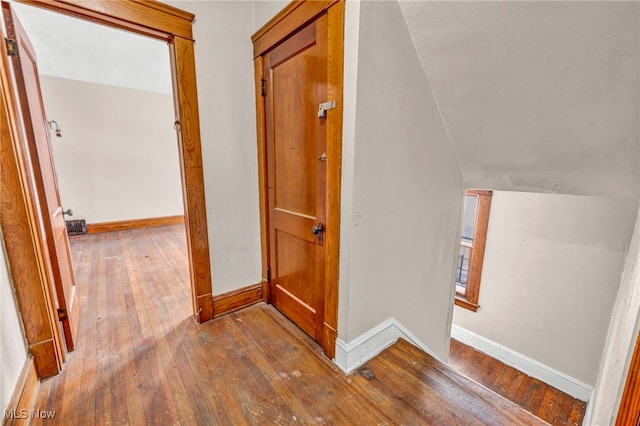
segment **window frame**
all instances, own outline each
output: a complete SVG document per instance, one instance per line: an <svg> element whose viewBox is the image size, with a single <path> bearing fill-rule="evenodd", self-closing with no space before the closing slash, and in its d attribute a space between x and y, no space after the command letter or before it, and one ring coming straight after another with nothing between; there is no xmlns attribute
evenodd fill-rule
<svg viewBox="0 0 640 426"><path fill-rule="evenodd" d="M480 305L478 304L482 272L489 218L490 209L493 192L489 190L470 189L465 192L465 201L467 196L477 196L478 198L475 221L475 226L473 244L463 243L461 237L459 246L470 248L471 254L470 253L469 268L467 274L467 284L464 291L460 291L458 286L454 283L456 287L455 292L455 305L476 312Z"/></svg>

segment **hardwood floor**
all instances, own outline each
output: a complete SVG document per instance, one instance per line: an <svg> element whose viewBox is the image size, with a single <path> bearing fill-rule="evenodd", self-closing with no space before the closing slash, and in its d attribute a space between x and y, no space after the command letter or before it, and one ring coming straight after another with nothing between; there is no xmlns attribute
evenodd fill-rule
<svg viewBox="0 0 640 426"><path fill-rule="evenodd" d="M452 338L449 360L449 364L454 369L471 378L515 403L542 419L553 425L582 425L583 418L586 410L586 403L570 396L499 361Z"/></svg>
<svg viewBox="0 0 640 426"><path fill-rule="evenodd" d="M321 352L321 348L272 307L261 303L200 325L191 318L190 298L184 234L180 225L125 231L72 238L72 255L76 266L81 309L78 343L62 373L43 382L34 409L57 411L54 420L33 419L32 424L93 425L168 425L317 424L340 425L354 424L371 425L399 424L410 425L537 425L545 423L506 399L463 376L404 341L400 341L349 376L345 376Z"/></svg>

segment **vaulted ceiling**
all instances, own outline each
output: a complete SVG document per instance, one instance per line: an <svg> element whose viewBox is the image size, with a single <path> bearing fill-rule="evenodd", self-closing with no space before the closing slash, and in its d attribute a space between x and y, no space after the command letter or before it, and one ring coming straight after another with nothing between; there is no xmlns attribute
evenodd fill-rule
<svg viewBox="0 0 640 426"><path fill-rule="evenodd" d="M420 59L456 151L466 184L471 187L637 198L640 194L640 149L639 134L640 102L640 4L636 2L557 2L551 1L467 2L399 1Z"/></svg>

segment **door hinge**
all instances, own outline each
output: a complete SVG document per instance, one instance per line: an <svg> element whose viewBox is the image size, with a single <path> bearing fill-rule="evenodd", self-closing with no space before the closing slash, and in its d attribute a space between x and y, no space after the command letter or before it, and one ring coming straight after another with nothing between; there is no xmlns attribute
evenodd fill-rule
<svg viewBox="0 0 640 426"><path fill-rule="evenodd" d="M266 275L265 279L267 283L270 283L271 281L271 270L270 268L266 268Z"/></svg>
<svg viewBox="0 0 640 426"><path fill-rule="evenodd" d="M58 319L61 321L68 319L67 311L66 308L59 308L58 310L57 308Z"/></svg>
<svg viewBox="0 0 640 426"><path fill-rule="evenodd" d="M264 97L266 96L266 88L265 90L266 80L264 79L262 79L260 80L261 84L261 96Z"/></svg>
<svg viewBox="0 0 640 426"><path fill-rule="evenodd" d="M5 42L6 52L8 56L18 56L18 47L17 43L15 39L5 37Z"/></svg>
<svg viewBox="0 0 640 426"><path fill-rule="evenodd" d="M327 110L336 108L336 103L335 99L330 101L319 104L318 117L318 118L322 118L326 117L326 112Z"/></svg>

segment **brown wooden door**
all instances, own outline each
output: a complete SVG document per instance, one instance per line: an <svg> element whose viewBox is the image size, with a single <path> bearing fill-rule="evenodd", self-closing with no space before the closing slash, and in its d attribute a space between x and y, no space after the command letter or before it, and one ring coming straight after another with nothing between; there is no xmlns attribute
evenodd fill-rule
<svg viewBox="0 0 640 426"><path fill-rule="evenodd" d="M51 151L49 130L42 100L35 52L23 28L9 4L2 2L2 6L8 38L15 41L15 47L11 49L14 55L11 59L11 67L15 77L17 91L16 96L20 101L24 130L28 144L29 156L33 170L34 182L38 204L37 208L42 216L42 232L46 241L54 279L57 303L68 352L73 350L77 331L79 307L77 300L76 288L71 261L68 238L58 190L56 174Z"/></svg>
<svg viewBox="0 0 640 426"><path fill-rule="evenodd" d="M327 180L326 163L335 159L326 159L326 118L318 118L319 104L327 101L327 82L326 14L308 25L264 55L267 180L267 198L269 230L270 301L282 312L318 342L322 343L325 295L325 252L324 235L327 229L326 210Z"/></svg>

